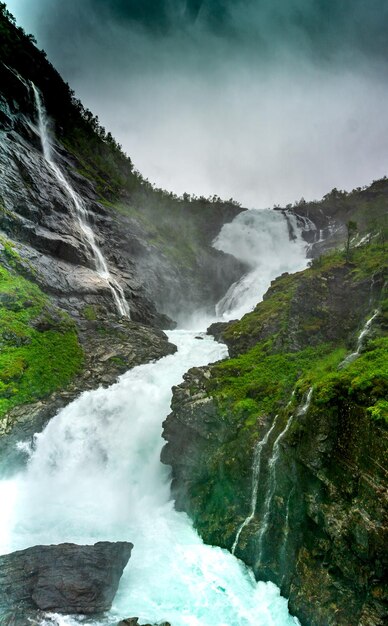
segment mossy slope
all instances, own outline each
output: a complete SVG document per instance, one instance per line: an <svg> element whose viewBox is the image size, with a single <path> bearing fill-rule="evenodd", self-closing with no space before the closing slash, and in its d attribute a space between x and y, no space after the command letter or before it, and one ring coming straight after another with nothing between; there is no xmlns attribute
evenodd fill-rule
<svg viewBox="0 0 388 626"><path fill-rule="evenodd" d="M15 406L37 400L67 385L82 366L83 356L78 340L74 322L64 313L50 304L48 297L34 284L20 275L13 269L5 269L0 260L0 417Z"/></svg>

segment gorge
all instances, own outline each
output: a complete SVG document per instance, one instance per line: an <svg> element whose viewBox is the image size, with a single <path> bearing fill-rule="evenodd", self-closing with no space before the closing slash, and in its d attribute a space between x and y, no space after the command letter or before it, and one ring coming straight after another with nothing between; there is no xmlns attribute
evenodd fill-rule
<svg viewBox="0 0 388 626"><path fill-rule="evenodd" d="M300 202L288 208L248 210L229 200L181 197L154 188L133 169L132 162L89 116L39 50L1 9L0 98L0 422L1 482L0 554L37 546L63 543L130 542L135 545L111 609L84 622L107 626L136 614L141 622L166 620L174 626L327 626L383 626L386 618L386 430L387 401L386 232L388 181L384 179L348 194L334 189L320 202ZM41 625L74 626L84 618L65 614L38 615ZM344 251L350 220L358 223L347 255Z"/></svg>

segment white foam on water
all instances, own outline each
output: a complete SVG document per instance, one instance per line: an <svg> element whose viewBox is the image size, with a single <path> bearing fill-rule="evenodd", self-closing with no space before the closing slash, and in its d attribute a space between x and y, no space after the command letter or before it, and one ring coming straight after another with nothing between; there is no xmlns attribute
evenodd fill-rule
<svg viewBox="0 0 388 626"><path fill-rule="evenodd" d="M115 385L83 394L59 413L36 438L36 446L26 470L11 481L1 483L3 499L2 551L7 552L33 545L64 542L91 543L100 540L127 540L135 543L133 553L120 584L118 595L107 619L113 624L120 618L136 615L147 621L166 619L176 626L287 626L297 623L288 613L286 601L273 584L256 583L250 570L228 552L216 547L204 545L185 514L176 512L170 497L170 469L160 463L162 421L169 412L172 385L179 383L183 374L188 368L217 360L226 356L226 347L209 338L195 339L196 332L179 330L170 332L171 340L179 346L178 352L153 363L137 367L123 375ZM63 626L78 623L72 617L59 617L53 622Z"/></svg>

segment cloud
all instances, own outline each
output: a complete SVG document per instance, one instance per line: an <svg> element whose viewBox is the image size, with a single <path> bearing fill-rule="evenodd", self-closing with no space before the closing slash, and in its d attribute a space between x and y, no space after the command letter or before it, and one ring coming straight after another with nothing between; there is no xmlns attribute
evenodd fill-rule
<svg viewBox="0 0 388 626"><path fill-rule="evenodd" d="M98 114L103 123L120 141L140 171L160 186L175 190L234 197L246 204L259 207L292 201L301 197L319 197L333 187L350 188L364 184L387 173L388 125L385 112L388 90L386 63L388 54L385 27L388 16L388 6L385 0L278 0L106 0L34 0L12 0L9 5L26 29L33 31L53 62L89 108Z"/></svg>

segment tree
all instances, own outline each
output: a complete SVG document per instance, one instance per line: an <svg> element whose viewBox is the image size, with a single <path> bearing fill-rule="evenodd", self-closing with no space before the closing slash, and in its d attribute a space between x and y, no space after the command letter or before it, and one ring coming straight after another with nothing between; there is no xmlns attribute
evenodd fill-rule
<svg viewBox="0 0 388 626"><path fill-rule="evenodd" d="M354 236L357 231L358 227L356 222L351 220L349 220L346 225L347 231L347 237L345 249L345 255L346 261L350 261L350 246L352 237Z"/></svg>

